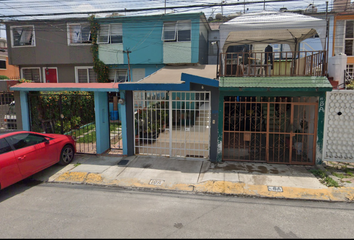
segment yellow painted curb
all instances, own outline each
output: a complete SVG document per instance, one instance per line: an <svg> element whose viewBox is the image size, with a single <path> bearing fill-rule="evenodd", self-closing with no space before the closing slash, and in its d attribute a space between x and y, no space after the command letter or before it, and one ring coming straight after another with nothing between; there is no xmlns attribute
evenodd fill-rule
<svg viewBox="0 0 354 240"><path fill-rule="evenodd" d="M85 172L66 172L55 179L55 181L64 182L83 182L85 180L87 173Z"/></svg>
<svg viewBox="0 0 354 240"><path fill-rule="evenodd" d="M354 188L333 188L315 189L311 189L291 187L282 187L283 191L281 192L274 192L268 190L268 186L262 185L248 185L244 183L237 183L225 181L207 181L200 184L195 185L195 192L213 193L232 194L239 195L237 194L246 195L268 197L278 198L297 199L317 200L344 201L354 201Z"/></svg>
<svg viewBox="0 0 354 240"><path fill-rule="evenodd" d="M89 173L86 178L85 182L91 184L101 184L103 180L102 176L100 174L90 173Z"/></svg>

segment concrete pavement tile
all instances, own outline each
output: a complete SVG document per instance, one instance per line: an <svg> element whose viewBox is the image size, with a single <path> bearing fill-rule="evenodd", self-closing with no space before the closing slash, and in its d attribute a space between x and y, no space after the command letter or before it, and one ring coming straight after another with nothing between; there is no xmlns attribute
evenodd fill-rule
<svg viewBox="0 0 354 240"><path fill-rule="evenodd" d="M321 184L317 178L313 177L292 177L284 176L270 175L264 174L260 175L256 174L240 173L239 176L240 181L244 183L247 183L247 185L257 185L274 186L291 187L315 189L324 189L328 188L325 185Z"/></svg>
<svg viewBox="0 0 354 240"><path fill-rule="evenodd" d="M170 188L179 184L183 185L183 189L187 185L197 183L199 175L203 162L198 160L189 160L169 158L159 158L153 157L139 156L116 177L116 181L126 186L129 185L131 186L136 184L151 185Z"/></svg>
<svg viewBox="0 0 354 240"><path fill-rule="evenodd" d="M239 173L231 172L222 172L208 171L200 176L198 182L200 183L208 181L223 181L236 182L240 182L239 175Z"/></svg>

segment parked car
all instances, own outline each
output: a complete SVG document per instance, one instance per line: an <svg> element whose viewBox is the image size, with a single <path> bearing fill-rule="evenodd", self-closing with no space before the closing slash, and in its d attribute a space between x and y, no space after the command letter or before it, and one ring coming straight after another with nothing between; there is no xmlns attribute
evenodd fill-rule
<svg viewBox="0 0 354 240"><path fill-rule="evenodd" d="M5 129L17 129L16 111L15 110L15 101L12 101L9 105L9 109L5 115L4 116L4 124Z"/></svg>
<svg viewBox="0 0 354 240"><path fill-rule="evenodd" d="M28 131L11 131L6 132L0 132L0 190L30 176L55 164L66 165L72 161L76 152L75 143L74 139L70 136L58 134L45 134Z"/></svg>

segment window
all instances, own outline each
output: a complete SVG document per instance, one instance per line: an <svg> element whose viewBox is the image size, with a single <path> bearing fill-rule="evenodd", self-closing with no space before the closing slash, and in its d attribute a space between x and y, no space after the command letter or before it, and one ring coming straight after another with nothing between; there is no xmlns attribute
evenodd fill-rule
<svg viewBox="0 0 354 240"><path fill-rule="evenodd" d="M26 46L35 46L34 27L35 26L14 26L10 28L12 29L11 30L12 45L13 47Z"/></svg>
<svg viewBox="0 0 354 240"><path fill-rule="evenodd" d="M10 146L5 139L0 139L0 154L2 154L8 152L12 150Z"/></svg>
<svg viewBox="0 0 354 240"><path fill-rule="evenodd" d="M127 70L125 69L119 69L121 70L116 70L115 82L124 82L128 81L127 72Z"/></svg>
<svg viewBox="0 0 354 240"><path fill-rule="evenodd" d="M97 78L96 74L93 69L93 67L75 67L75 78L76 83L92 83L97 82Z"/></svg>
<svg viewBox="0 0 354 240"><path fill-rule="evenodd" d="M39 83L41 78L40 73L40 68L21 68L21 78L23 78L27 80L31 80Z"/></svg>
<svg viewBox="0 0 354 240"><path fill-rule="evenodd" d="M101 26L100 24L100 29L98 39L98 43L121 43L123 42L122 33L122 24L102 24Z"/></svg>
<svg viewBox="0 0 354 240"><path fill-rule="evenodd" d="M354 55L353 53L354 47L353 49L354 36L353 32L354 26L354 21L346 21L345 30L345 54L348 56L352 56Z"/></svg>
<svg viewBox="0 0 354 240"><path fill-rule="evenodd" d="M16 150L19 149L37 144L45 141L45 137L39 135L33 134L23 133L25 134L19 134L7 137L6 140L8 140L10 144L14 146Z"/></svg>
<svg viewBox="0 0 354 240"><path fill-rule="evenodd" d="M6 69L6 60L4 60L0 59L0 69Z"/></svg>
<svg viewBox="0 0 354 240"><path fill-rule="evenodd" d="M165 22L163 28L162 40L166 42L176 42L187 41L191 41L191 21L189 20L183 20L185 21L169 22Z"/></svg>
<svg viewBox="0 0 354 240"><path fill-rule="evenodd" d="M86 44L91 43L91 38L90 27L89 23L71 23L73 24L68 24L68 43L69 45L74 44Z"/></svg>

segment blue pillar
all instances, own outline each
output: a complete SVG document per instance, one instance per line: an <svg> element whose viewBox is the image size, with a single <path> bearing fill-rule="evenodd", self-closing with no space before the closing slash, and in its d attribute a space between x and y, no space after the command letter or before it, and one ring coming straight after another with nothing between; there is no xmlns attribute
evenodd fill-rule
<svg viewBox="0 0 354 240"><path fill-rule="evenodd" d="M22 129L26 131L30 131L29 107L28 102L28 92L26 91L20 91L20 103L21 109L22 125Z"/></svg>
<svg viewBox="0 0 354 240"><path fill-rule="evenodd" d="M125 95L125 91L123 90L124 91L120 91L120 99L122 99L124 100L124 104L119 104L119 108L118 106L119 111L118 116L119 114L119 119L121 120L122 136L123 149L123 153L124 155L128 155L128 150L127 133L127 129L126 112Z"/></svg>
<svg viewBox="0 0 354 240"><path fill-rule="evenodd" d="M109 140L110 136L109 127L108 110L108 102L107 93L105 92L94 92L95 111L96 133L96 148L97 154L101 154L108 150L110 148L109 144L110 144Z"/></svg>

